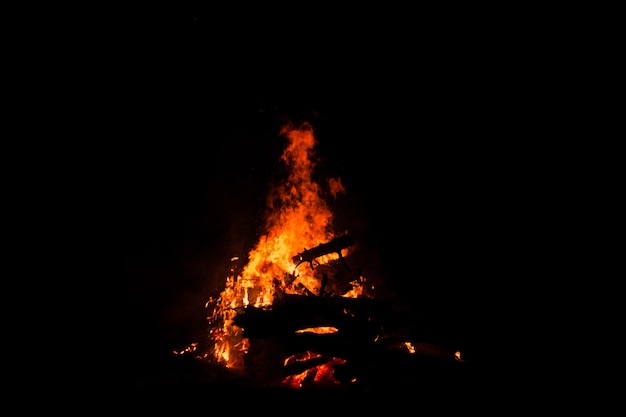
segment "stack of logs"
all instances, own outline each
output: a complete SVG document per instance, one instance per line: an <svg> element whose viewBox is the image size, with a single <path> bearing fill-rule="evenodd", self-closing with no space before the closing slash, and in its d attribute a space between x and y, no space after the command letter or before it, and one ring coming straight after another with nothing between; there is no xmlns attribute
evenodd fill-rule
<svg viewBox="0 0 626 417"><path fill-rule="evenodd" d="M345 280L345 271L351 271L341 255L341 250L353 243L351 236L345 236L294 256L294 261L307 262L313 267L315 258L331 252L339 253L340 263L318 266L323 272L322 285L318 295L306 290L301 294L277 293L273 305L261 308L248 306L234 318L234 324L241 328L243 336L251 340L246 366L254 368L265 379L281 381L285 378L325 364L331 366L334 383L343 386L370 384L410 383L416 378L432 377L433 373L445 376L465 365L455 346L448 346L433 339L432 327L395 307L392 301L364 297L352 298L341 296L326 289L332 280L335 287ZM303 331L306 329L331 329L326 331ZM345 269L333 273L333 268ZM299 356L300 360L286 360Z"/></svg>

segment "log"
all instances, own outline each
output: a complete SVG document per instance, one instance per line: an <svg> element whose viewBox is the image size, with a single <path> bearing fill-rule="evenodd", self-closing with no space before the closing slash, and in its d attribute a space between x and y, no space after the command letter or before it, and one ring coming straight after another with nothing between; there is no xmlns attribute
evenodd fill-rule
<svg viewBox="0 0 626 417"><path fill-rule="evenodd" d="M391 310L391 305L384 301L366 298L350 298L337 296L325 297L287 294L271 306L258 308L253 306L248 306L234 317L233 323L242 329L243 336L247 338L265 338L291 334L298 330L305 328L331 326L350 334L365 334L373 337L372 333L378 331L383 321L389 317Z"/></svg>
<svg viewBox="0 0 626 417"><path fill-rule="evenodd" d="M292 257L292 261L296 264L296 269L302 262L308 262L312 268L314 268L313 261L317 258L332 253L337 253L345 268L349 271L350 269L344 259L343 260L342 250L352 246L354 241L351 235L344 235L310 249L306 249L302 252Z"/></svg>

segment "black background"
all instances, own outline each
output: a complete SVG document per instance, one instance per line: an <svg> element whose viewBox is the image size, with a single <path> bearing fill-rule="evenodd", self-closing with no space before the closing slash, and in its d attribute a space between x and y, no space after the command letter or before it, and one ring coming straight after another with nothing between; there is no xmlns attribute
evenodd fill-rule
<svg viewBox="0 0 626 417"><path fill-rule="evenodd" d="M547 202L553 197L555 177L548 175L553 150L539 139L550 98L537 99L537 85L552 74L525 44L529 33L509 29L515 18L505 13L496 21L482 18L478 10L470 18L462 11L399 11L379 16L375 9L359 14L310 9L287 16L276 11L234 13L183 6L83 20L91 36L73 54L75 129L86 143L70 176L89 175L81 215L88 262L83 271L98 283L92 293L107 293L105 299L83 311L83 317L102 317L103 327L85 332L107 348L101 357L114 361L118 385L133 387L169 363L171 350L197 340L206 332L204 302L222 288L230 257L246 255L262 230L267 186L281 177L279 157L284 141L278 133L285 121L308 121L315 129L320 178L340 176L347 192L333 203L339 226L354 235L386 293L409 307L416 320L427 317L442 325L442 331L467 343L477 363L505 356L511 304L518 301L545 252L546 241L536 242L537 229L552 215Z"/></svg>

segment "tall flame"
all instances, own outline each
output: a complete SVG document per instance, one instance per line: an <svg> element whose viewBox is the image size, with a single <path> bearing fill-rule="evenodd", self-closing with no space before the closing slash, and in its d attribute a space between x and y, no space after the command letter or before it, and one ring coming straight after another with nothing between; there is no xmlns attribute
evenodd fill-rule
<svg viewBox="0 0 626 417"><path fill-rule="evenodd" d="M306 122L298 126L287 124L281 128L280 135L287 139L287 144L280 158L287 168L288 175L284 182L271 188L267 200L268 215L266 220L264 232L256 245L248 254L248 263L239 270L233 267L208 322L216 326L211 329L211 338L215 342L214 357L231 369L243 369L243 359L250 342L243 337L240 329L232 323L238 311L250 305L257 307L271 306L278 290L283 294L302 294L305 290L317 294L322 285L312 268L301 268L296 272L297 266L292 259L295 254L336 238L333 228L333 214L323 197L323 189L313 180L312 175L316 166L314 149L316 142L312 126ZM328 194L334 197L345 191L339 177L328 180ZM363 287L354 282L354 287L341 296L356 297L362 293ZM332 253L320 257L317 261L321 264L340 258L338 253Z"/></svg>

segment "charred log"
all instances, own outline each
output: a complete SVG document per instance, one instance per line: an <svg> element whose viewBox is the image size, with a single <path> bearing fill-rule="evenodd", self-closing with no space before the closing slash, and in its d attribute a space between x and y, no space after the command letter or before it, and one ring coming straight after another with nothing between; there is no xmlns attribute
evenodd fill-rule
<svg viewBox="0 0 626 417"><path fill-rule="evenodd" d="M298 330L315 327L334 327L348 334L362 334L373 339L380 331L382 321L390 315L391 309L390 304L384 301L366 298L325 297L294 295L286 295L271 307L265 308L259 308L251 306L246 307L243 312L236 315L233 321L236 326L242 328L244 337L251 338L265 338L291 334Z"/></svg>
<svg viewBox="0 0 626 417"><path fill-rule="evenodd" d="M313 261L317 258L332 253L337 253L345 268L349 271L350 269L344 259L343 260L342 250L351 246L355 243L351 235L345 235L329 241L331 242L324 243L310 249L306 249L292 258L292 259L296 264L296 269L301 263L308 262L313 269L314 267Z"/></svg>
<svg viewBox="0 0 626 417"><path fill-rule="evenodd" d="M292 362L285 365L283 371L285 375L294 375L299 374L311 368L329 363L333 361L333 357L323 355L304 360L297 360Z"/></svg>

